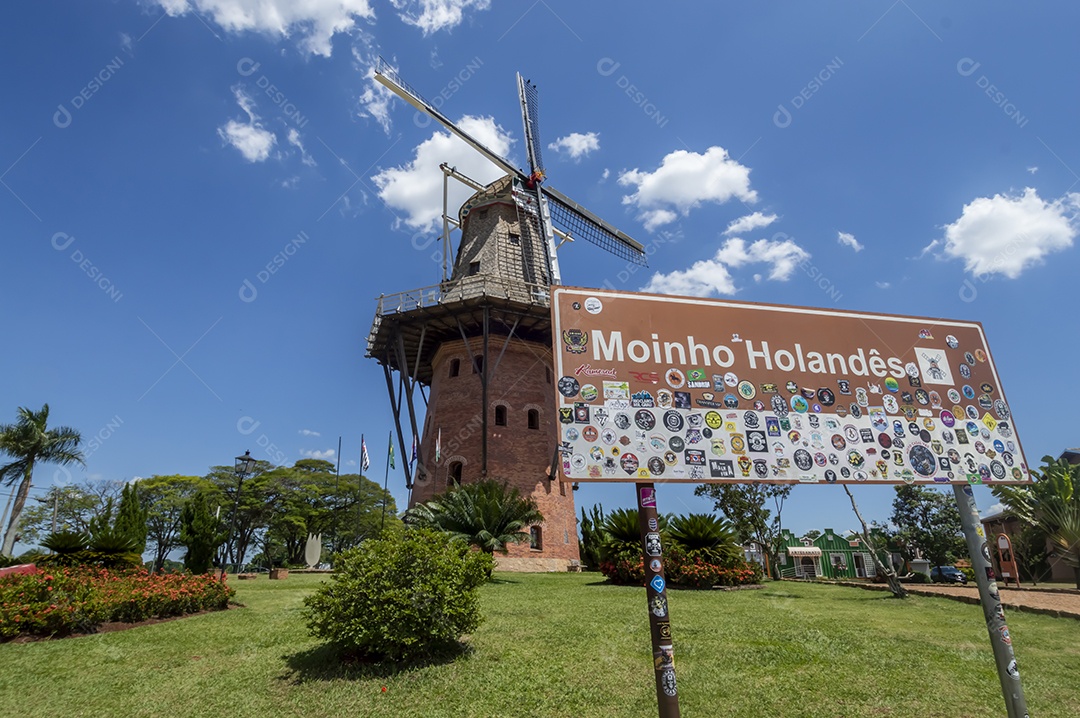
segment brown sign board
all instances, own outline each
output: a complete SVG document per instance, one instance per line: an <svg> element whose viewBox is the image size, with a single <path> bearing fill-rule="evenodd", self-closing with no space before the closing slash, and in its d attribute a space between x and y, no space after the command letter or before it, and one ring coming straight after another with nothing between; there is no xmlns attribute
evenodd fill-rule
<svg viewBox="0 0 1080 718"><path fill-rule="evenodd" d="M568 287L552 287L553 343L563 480L569 481L738 482L799 483L1023 483L1031 480L1009 407L980 323Z"/></svg>

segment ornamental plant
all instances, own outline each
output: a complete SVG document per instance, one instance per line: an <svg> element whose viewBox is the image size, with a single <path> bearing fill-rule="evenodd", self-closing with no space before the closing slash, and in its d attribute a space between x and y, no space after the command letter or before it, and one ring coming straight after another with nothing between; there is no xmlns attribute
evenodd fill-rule
<svg viewBox="0 0 1080 718"><path fill-rule="evenodd" d="M473 550L463 541L429 529L409 529L400 537L366 541L358 548L343 552L331 579L305 600L309 633L333 644L343 651L375 659L409 660L454 647L463 635L475 631L481 620L478 590L490 573L493 561L489 554Z"/></svg>
<svg viewBox="0 0 1080 718"><path fill-rule="evenodd" d="M42 636L59 636L75 633L92 633L104 622L134 622L226 608L235 590L207 575L166 574L150 575L144 569L126 570L80 567L58 567L35 573L0 578L0 640L8 640L22 634Z"/></svg>

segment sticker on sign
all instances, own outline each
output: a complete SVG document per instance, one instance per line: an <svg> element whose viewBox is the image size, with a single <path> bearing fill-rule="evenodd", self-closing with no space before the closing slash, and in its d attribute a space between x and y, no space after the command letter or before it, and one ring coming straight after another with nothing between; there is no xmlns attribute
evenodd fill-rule
<svg viewBox="0 0 1080 718"><path fill-rule="evenodd" d="M618 457L632 456L634 479L697 483L745 482L792 483L1026 483L1030 476L1012 414L980 323L565 287L552 287L553 339L557 408L573 422L560 425L563 478L569 481L626 481L612 467ZM583 364L604 377L604 392L581 392L574 377Z"/></svg>

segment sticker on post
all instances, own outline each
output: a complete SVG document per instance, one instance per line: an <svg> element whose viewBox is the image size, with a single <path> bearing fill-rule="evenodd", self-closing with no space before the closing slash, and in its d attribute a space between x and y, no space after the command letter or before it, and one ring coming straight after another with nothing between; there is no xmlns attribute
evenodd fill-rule
<svg viewBox="0 0 1080 718"><path fill-rule="evenodd" d="M645 542L645 547L646 553L650 556L656 557L661 556L661 541L659 533L653 532L646 533Z"/></svg>
<svg viewBox="0 0 1080 718"><path fill-rule="evenodd" d="M663 577L659 575L655 575L651 580L649 584L651 588L658 593L663 593L665 586L665 581Z"/></svg>
<svg viewBox="0 0 1080 718"><path fill-rule="evenodd" d="M657 671L674 670L673 653L673 647L670 645L661 645L658 650L654 652L654 666Z"/></svg>
<svg viewBox="0 0 1080 718"><path fill-rule="evenodd" d="M655 489L651 487L644 487L640 489L640 504L642 508L656 508L656 502Z"/></svg>
<svg viewBox="0 0 1080 718"><path fill-rule="evenodd" d="M663 692L669 697L673 697L677 695L677 690L675 673L673 669L668 669L663 672L661 676L661 684Z"/></svg>

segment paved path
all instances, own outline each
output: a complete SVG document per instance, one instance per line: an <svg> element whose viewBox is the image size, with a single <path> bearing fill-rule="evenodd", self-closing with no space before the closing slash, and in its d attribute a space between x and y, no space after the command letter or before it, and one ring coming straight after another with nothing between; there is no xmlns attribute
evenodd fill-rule
<svg viewBox="0 0 1080 718"><path fill-rule="evenodd" d="M1046 591L1005 589L998 585L1002 601L1006 608L1011 608L1055 615L1065 615L1080 620L1080 593L1050 592ZM907 587L914 593L926 595L943 595L978 604L978 592L976 586L908 585Z"/></svg>

